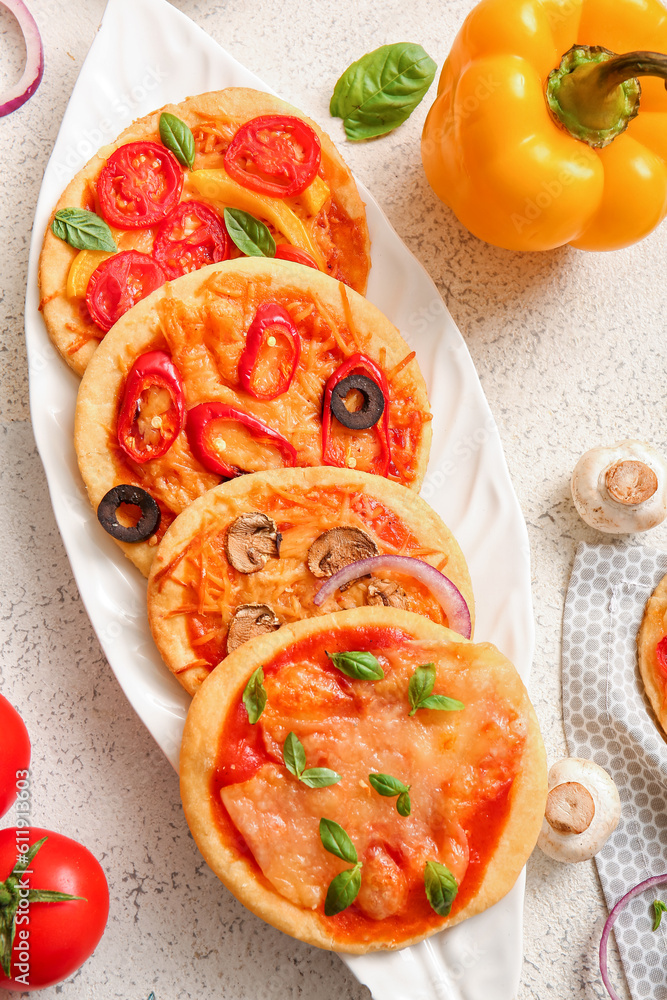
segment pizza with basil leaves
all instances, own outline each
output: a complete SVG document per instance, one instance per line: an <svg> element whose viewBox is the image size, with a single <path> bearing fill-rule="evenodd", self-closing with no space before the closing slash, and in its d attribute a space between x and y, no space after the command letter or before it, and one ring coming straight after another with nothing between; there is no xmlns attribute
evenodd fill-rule
<svg viewBox="0 0 667 1000"><path fill-rule="evenodd" d="M80 470L94 506L106 527L113 526L99 506L104 497L119 486L141 489L154 506L160 524L149 518L133 536L122 530L114 534L130 559L147 575L158 543L171 521L207 490L239 475L277 468L328 466L360 470L403 484L418 493L426 469L431 437L431 416L424 382L414 355L392 323L374 306L343 283L292 262L249 258L209 265L161 287L122 316L100 344L82 379L76 406L75 441ZM117 508L129 502L118 496Z"/></svg>
<svg viewBox="0 0 667 1000"><path fill-rule="evenodd" d="M511 889L537 840L545 808L547 785L545 753L533 707L514 667L492 644L475 644L421 616L397 609L372 607L307 619L254 639L234 652L208 677L195 696L186 721L180 759L181 792L186 818L198 847L214 872L245 906L282 931L318 947L356 953L405 947L492 906Z"/></svg>
<svg viewBox="0 0 667 1000"><path fill-rule="evenodd" d="M283 469L240 477L206 492L174 521L157 549L148 584L148 613L153 637L167 666L192 695L218 663L247 640L304 618L360 606L397 608L417 612L470 638L474 616L472 588L464 556L449 529L428 505L403 486L356 470L315 468Z"/></svg>
<svg viewBox="0 0 667 1000"><path fill-rule="evenodd" d="M264 255L291 260L337 278L363 294L371 264L365 210L349 170L326 134L296 109L271 95L248 89L232 88L190 98L177 105L169 105L135 122L112 143L102 148L71 181L57 204L44 240L39 272L41 308L51 338L68 364L81 375L104 334L129 308L165 282L206 265L242 255Z"/></svg>

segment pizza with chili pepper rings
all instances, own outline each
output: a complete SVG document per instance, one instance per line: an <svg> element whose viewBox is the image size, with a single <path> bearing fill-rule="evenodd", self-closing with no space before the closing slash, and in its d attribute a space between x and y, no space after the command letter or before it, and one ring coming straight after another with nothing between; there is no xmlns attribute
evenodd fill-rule
<svg viewBox="0 0 667 1000"><path fill-rule="evenodd" d="M661 727L667 736L667 575L660 582L648 601L637 638L639 667L646 694Z"/></svg>
<svg viewBox="0 0 667 1000"><path fill-rule="evenodd" d="M186 721L180 757L181 795L190 831L209 866L244 905L282 931L318 947L358 953L404 947L488 908L511 889L535 844L543 816L547 791L545 753L535 714L515 667L492 645L472 643L421 616L391 608L362 608L301 621L257 638L235 652L209 676L195 696Z"/></svg>
<svg viewBox="0 0 667 1000"><path fill-rule="evenodd" d="M229 237L224 219L225 207L237 208L259 220L275 240L277 257L296 261L340 279L363 294L371 262L364 205L348 168L327 136L312 122L291 106L270 95L249 89L233 88L190 98L178 105L169 105L133 123L115 142L102 148L71 181L57 204L40 258L40 305L51 338L68 364L81 375L102 337L124 312L166 281L208 264L239 256L240 251ZM160 125L166 115L167 131Z"/></svg>
<svg viewBox="0 0 667 1000"><path fill-rule="evenodd" d="M121 485L142 488L160 508L160 528L135 543L119 540L130 559L147 575L156 546L170 522L205 491L238 475L277 468L327 465L373 473L418 491L426 469L431 436L431 418L425 385L414 356L391 323L372 304L340 282L292 262L253 258L214 264L166 284L121 317L99 347L82 380L76 407L75 442L81 472L95 509L110 490Z"/></svg>
<svg viewBox="0 0 667 1000"><path fill-rule="evenodd" d="M188 507L173 523L158 548L148 583L148 612L152 633L165 663L192 695L216 665L243 642L303 618L357 606L386 606L415 611L471 637L474 613L472 589L465 559L454 537L434 511L405 487L361 472L328 468L278 470L245 476L212 489ZM336 575L363 561L356 578L336 586ZM324 584L334 592L322 600Z"/></svg>

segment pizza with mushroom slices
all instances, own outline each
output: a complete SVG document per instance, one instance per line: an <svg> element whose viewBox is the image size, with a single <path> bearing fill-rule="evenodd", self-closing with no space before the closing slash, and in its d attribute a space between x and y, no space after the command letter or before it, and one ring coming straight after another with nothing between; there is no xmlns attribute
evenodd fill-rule
<svg viewBox="0 0 667 1000"><path fill-rule="evenodd" d="M645 691L657 719L665 734L667 735L667 575L659 583L647 603L642 622L637 636L639 668Z"/></svg>
<svg viewBox="0 0 667 1000"><path fill-rule="evenodd" d="M210 676L196 693L186 721L180 757L181 792L186 818L198 847L214 872L244 905L278 929L318 947L357 953L405 947L488 908L510 891L537 840L545 808L547 785L545 753L535 714L516 669L492 644L475 644L421 616L397 609L372 607L302 620L238 647Z"/></svg>
<svg viewBox="0 0 667 1000"><path fill-rule="evenodd" d="M132 543L122 531L115 536L127 555L147 576L158 542L173 519L209 489L242 474L278 468L330 466L369 472L418 491L426 469L431 437L431 416L424 382L413 353L380 310L342 283L291 262L253 258L210 265L160 288L121 317L98 348L82 380L76 405L75 442L81 473L96 511L104 497L121 486L140 489L159 510L159 527L150 519Z"/></svg>
<svg viewBox="0 0 667 1000"><path fill-rule="evenodd" d="M453 535L433 510L405 487L364 473L339 468L283 469L245 476L212 489L188 507L172 524L158 548L148 583L148 613L153 636L165 662L181 683L192 695L220 661L249 639L307 617L360 606L385 606L418 612L440 624L460 627L437 584L456 588L469 616L462 626L470 636L474 614L472 588L465 560ZM364 565L355 579L344 583L319 604L321 587L347 566L371 559L371 574Z"/></svg>
<svg viewBox="0 0 667 1000"><path fill-rule="evenodd" d="M168 105L133 123L114 142L102 148L71 181L56 206L40 257L40 304L49 334L65 361L81 375L105 333L127 309L166 281L210 263L236 257L242 252L229 234L223 212L229 207L256 219L269 238L268 255L274 245L276 257L292 260L341 280L363 294L370 266L370 245L364 207L350 172L328 136L298 110L271 95L249 89L231 88L189 98L178 105Z"/></svg>

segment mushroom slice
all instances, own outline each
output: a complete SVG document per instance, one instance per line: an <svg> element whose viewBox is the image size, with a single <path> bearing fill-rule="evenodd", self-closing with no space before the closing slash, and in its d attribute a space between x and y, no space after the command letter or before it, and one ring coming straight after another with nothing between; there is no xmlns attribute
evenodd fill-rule
<svg viewBox="0 0 667 1000"><path fill-rule="evenodd" d="M256 636L269 633L278 629L281 623L271 608L265 604L248 604L239 606L235 611L229 626L227 638L227 653L230 653L243 644Z"/></svg>
<svg viewBox="0 0 667 1000"><path fill-rule="evenodd" d="M328 530L316 538L308 550L307 561L308 568L318 578L328 578L347 565L378 554L378 550L374 541L362 530L350 527L337 527Z"/></svg>
<svg viewBox="0 0 667 1000"><path fill-rule="evenodd" d="M571 863L587 860L599 852L619 823L621 812L620 796L615 784L606 771L590 760L569 758L556 763L549 772L549 790L544 819L537 844L545 854L560 862Z"/></svg>
<svg viewBox="0 0 667 1000"><path fill-rule="evenodd" d="M228 529L225 543L227 558L233 567L244 574L252 574L262 569L270 557L278 558L282 538L274 521L265 514L255 511L241 515L232 522Z"/></svg>
<svg viewBox="0 0 667 1000"><path fill-rule="evenodd" d="M389 606L403 609L407 609L407 594L395 581L379 579L370 583L368 587L366 604L373 606Z"/></svg>

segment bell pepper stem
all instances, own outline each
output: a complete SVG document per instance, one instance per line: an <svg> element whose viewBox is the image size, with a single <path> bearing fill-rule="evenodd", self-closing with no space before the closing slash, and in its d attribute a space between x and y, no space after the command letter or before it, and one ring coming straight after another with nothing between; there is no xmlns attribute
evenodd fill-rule
<svg viewBox="0 0 667 1000"><path fill-rule="evenodd" d="M595 148L602 148L610 143L627 128L631 120L638 114L641 94L640 76L657 76L667 81L667 55L645 51L639 51L616 55L603 47L575 46L564 55L559 67L548 76L546 95L549 107L558 124L576 138Z"/></svg>

